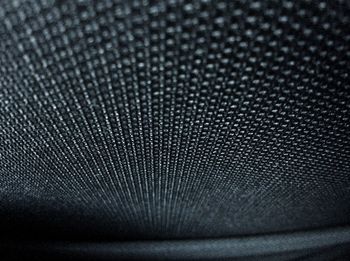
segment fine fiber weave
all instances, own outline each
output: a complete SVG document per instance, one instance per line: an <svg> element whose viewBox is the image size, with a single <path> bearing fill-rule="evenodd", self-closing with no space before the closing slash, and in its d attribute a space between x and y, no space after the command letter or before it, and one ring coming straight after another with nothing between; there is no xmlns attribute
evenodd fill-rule
<svg viewBox="0 0 350 261"><path fill-rule="evenodd" d="M126 1L0 0L0 225L2 233L24 237L123 240L216 238L318 229L350 224L350 2L346 0L322 1L216 1L200 0Z"/></svg>

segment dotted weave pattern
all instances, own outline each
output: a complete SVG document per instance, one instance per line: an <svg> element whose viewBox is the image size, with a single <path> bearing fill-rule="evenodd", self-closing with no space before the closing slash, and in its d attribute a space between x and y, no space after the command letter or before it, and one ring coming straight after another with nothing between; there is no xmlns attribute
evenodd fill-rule
<svg viewBox="0 0 350 261"><path fill-rule="evenodd" d="M0 221L3 228L15 224L27 229L42 226L55 233L117 239L134 238L183 238L218 237L297 230L350 224L350 2L346 0L324 1L191 1L163 0L124 1L0 0Z"/></svg>

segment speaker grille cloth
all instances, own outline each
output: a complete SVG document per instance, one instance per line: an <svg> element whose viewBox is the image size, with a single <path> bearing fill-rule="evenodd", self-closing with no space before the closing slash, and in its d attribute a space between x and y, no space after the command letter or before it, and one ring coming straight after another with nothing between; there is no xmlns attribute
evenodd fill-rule
<svg viewBox="0 0 350 261"><path fill-rule="evenodd" d="M78 236L123 239L219 237L307 229L348 224L350 220L350 87L349 83L350 61L350 1L147 1L97 1L5 0L0 3L0 213L2 226L8 229L18 226L25 232L42 226L54 236Z"/></svg>

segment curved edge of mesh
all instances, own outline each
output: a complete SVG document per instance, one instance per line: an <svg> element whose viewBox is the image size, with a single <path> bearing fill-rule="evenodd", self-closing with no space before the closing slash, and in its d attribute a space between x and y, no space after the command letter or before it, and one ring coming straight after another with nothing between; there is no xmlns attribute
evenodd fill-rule
<svg viewBox="0 0 350 261"><path fill-rule="evenodd" d="M177 240L155 241L108 242L20 242L10 241L2 244L5 249L13 253L20 248L21 253L34 253L51 254L57 256L66 256L80 258L85 257L104 260L109 258L128 259L156 259L165 258L168 260L185 260L219 258L229 258L262 255L276 254L294 251L323 248L336 245L350 243L350 226L349 226L302 232L238 237L219 239Z"/></svg>

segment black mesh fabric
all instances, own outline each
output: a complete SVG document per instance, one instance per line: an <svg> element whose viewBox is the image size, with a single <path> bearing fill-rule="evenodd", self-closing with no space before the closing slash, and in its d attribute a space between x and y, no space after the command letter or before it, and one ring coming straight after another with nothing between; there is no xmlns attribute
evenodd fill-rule
<svg viewBox="0 0 350 261"><path fill-rule="evenodd" d="M96 239L164 239L224 237L331 227L350 224L350 5L349 1L164 1L107 1L0 0L0 218L2 231L20 230L21 237L33 232L30 236Z"/></svg>

